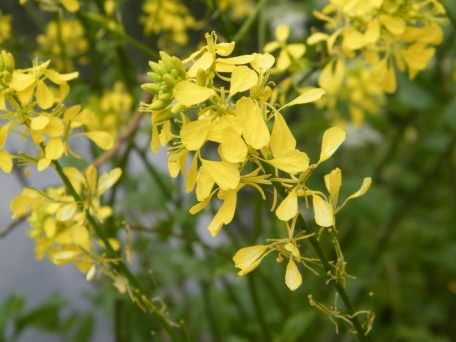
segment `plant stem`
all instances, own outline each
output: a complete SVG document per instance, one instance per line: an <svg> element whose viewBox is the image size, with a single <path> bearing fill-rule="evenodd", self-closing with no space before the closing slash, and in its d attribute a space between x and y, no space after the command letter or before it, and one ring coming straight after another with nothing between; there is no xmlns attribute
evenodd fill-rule
<svg viewBox="0 0 456 342"><path fill-rule="evenodd" d="M235 35L233 39L236 43L242 40L249 31L256 19L258 14L261 10L266 4L268 0L260 0L255 8L250 15L243 24L239 30Z"/></svg>
<svg viewBox="0 0 456 342"><path fill-rule="evenodd" d="M355 315L355 311L350 299L345 289L339 281L335 280L331 282L341 298L350 316L350 319L357 333L357 337L359 341L367 341L361 324L358 319ZM311 244L322 264L326 272L331 272L331 267L325 254L323 251L319 242L315 236L310 236L309 240Z"/></svg>
<svg viewBox="0 0 456 342"><path fill-rule="evenodd" d="M92 227L97 237L102 241L103 245L106 249L109 258L118 258L118 254L114 249L111 244L103 229L94 217L86 210L85 215L87 220ZM148 298L146 292L141 288L140 283L133 273L129 269L125 263L121 260L113 263L113 269L119 274L125 277L125 278L133 289L141 293L141 297ZM71 182L64 172L62 167L58 161L53 161L53 164L59 176L63 182L67 190L77 203L81 203L82 199L73 186ZM173 341L177 341L174 333L170 328L169 324L161 315L157 313L157 317L162 321L164 327L168 332Z"/></svg>

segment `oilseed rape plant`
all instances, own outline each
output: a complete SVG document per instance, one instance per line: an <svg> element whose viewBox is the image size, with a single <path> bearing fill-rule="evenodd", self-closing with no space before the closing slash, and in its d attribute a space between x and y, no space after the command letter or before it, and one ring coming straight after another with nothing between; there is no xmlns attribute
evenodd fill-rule
<svg viewBox="0 0 456 342"><path fill-rule="evenodd" d="M407 244L388 255L388 245L414 240L425 251L429 237L417 228L429 222L436 226L445 223L433 206L439 196L447 202L445 178L453 170L455 145L452 90L455 53L445 53L455 45L450 26L456 26L456 11L440 0L327 0L323 1L153 0L21 0L0 6L0 169L6 178L19 180L20 190L8 197L12 221L0 234L2 238L25 221L36 259L57 266L71 266L89 287L94 312L112 314L115 341L327 341L346 338L337 335L350 334L355 340L437 340L444 324L441 314L430 317L438 322L411 334L421 322L403 319L424 310L404 295L403 287L434 287L427 280L453 277L450 271L402 284L401 270L435 260L419 255ZM94 319L63 318L66 314L54 313L55 327L49 321L29 323L38 329L46 328L65 340L91 341ZM32 319L11 313L13 330L4 328L0 318L0 341L12 331L15 339ZM439 260L451 260L452 246L445 247ZM436 159L426 156L426 151L440 152ZM404 223L403 235L391 237ZM449 170L438 178L446 162ZM429 189L429 179L435 180L435 188ZM418 206L421 199L430 210Z"/></svg>

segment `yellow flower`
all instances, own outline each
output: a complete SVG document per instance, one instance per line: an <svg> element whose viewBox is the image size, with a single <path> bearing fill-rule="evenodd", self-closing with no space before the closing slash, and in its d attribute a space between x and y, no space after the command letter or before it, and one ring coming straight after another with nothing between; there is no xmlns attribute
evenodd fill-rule
<svg viewBox="0 0 456 342"><path fill-rule="evenodd" d="M286 44L289 37L289 27L286 25L279 25L275 31L275 36L276 40L269 43L265 45L264 50L265 52L270 53L280 49L279 57L278 58L276 68L278 72L282 72L288 69L291 65L297 61L305 54L306 48L304 44L300 43L290 44Z"/></svg>
<svg viewBox="0 0 456 342"><path fill-rule="evenodd" d="M197 28L197 22L191 15L188 9L181 0L168 0L164 1L160 0L147 0L143 6L143 14L141 17L141 21L144 26L144 30L146 34L156 34L160 36L160 44L163 46L172 46L172 44L185 45L188 40L188 30Z"/></svg>
<svg viewBox="0 0 456 342"><path fill-rule="evenodd" d="M8 15L4 15L0 13L0 44L2 44L11 38L11 17Z"/></svg>
<svg viewBox="0 0 456 342"><path fill-rule="evenodd" d="M67 193L65 187L52 187L43 192L26 187L11 203L11 210L15 218L31 213L28 219L31 227L30 236L35 242L36 257L39 261L46 256L56 265L74 264L79 270L90 278L97 260L94 256L97 246L102 245L93 234L86 216L86 209L98 220L102 222L111 215L112 208L100 205L100 197L117 182L121 174L121 169L115 169L98 177L95 168L91 165L83 175L76 168L65 168L64 172L71 181L72 185L83 199L83 203L77 203L71 195ZM111 239L114 247L119 245L117 240Z"/></svg>
<svg viewBox="0 0 456 342"><path fill-rule="evenodd" d="M75 19L63 19L61 20L48 22L45 32L37 36L37 42L39 47L38 54L44 58L49 58L53 60L53 63L59 71L74 70L74 61L77 60L81 63L85 62L84 56L88 48L88 43L85 38L83 28L79 21Z"/></svg>

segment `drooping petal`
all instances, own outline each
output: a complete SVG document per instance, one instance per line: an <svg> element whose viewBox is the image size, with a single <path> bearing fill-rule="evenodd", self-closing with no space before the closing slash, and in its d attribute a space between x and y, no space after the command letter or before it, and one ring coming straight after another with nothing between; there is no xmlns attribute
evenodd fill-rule
<svg viewBox="0 0 456 342"><path fill-rule="evenodd" d="M296 146L296 140L294 137L285 120L281 114L277 113L275 116L274 125L272 131L270 143L271 150L274 157L278 157L281 155L285 155L289 152L295 150Z"/></svg>
<svg viewBox="0 0 456 342"><path fill-rule="evenodd" d="M297 173L306 171L309 167L309 159L306 153L298 150L294 150L275 158L266 162L272 165L278 169L286 172L293 175Z"/></svg>
<svg viewBox="0 0 456 342"><path fill-rule="evenodd" d="M334 217L334 213L331 206L328 202L318 195L313 195L313 205L315 222L322 227L330 227L334 226L335 222Z"/></svg>
<svg viewBox="0 0 456 342"><path fill-rule="evenodd" d="M292 291L294 291L300 287L302 283L302 277L300 272L296 264L292 258L290 258L286 268L285 279L285 283L288 288Z"/></svg>
<svg viewBox="0 0 456 342"><path fill-rule="evenodd" d="M250 98L244 97L236 103L236 112L238 116L243 124L243 135L247 144L256 149L260 149L266 146L270 140L270 134L262 112L257 102Z"/></svg>
<svg viewBox="0 0 456 342"><path fill-rule="evenodd" d="M233 191L228 191L223 193L222 197L223 203L216 214L213 219L209 224L208 229L212 237L215 237L220 231L223 225L229 224L233 219L235 213L237 201L237 191L231 190Z"/></svg>
<svg viewBox="0 0 456 342"><path fill-rule="evenodd" d="M325 185L330 195L331 203L334 209L335 208L336 208L342 181L342 174L340 169L336 168L324 177Z"/></svg>
<svg viewBox="0 0 456 342"><path fill-rule="evenodd" d="M319 163L323 162L330 158L337 150L340 146L346 139L346 131L339 127L333 127L328 129L324 132L322 142Z"/></svg>
<svg viewBox="0 0 456 342"><path fill-rule="evenodd" d="M298 213L298 199L295 191L290 191L288 194L278 207L276 211L276 214L279 219L286 222L290 220L295 217Z"/></svg>
<svg viewBox="0 0 456 342"><path fill-rule="evenodd" d="M233 261L235 265L235 267L240 269L238 274L241 276L245 275L254 270L260 263L264 257L268 249L268 245L255 245L253 246L245 247L237 251L233 257Z"/></svg>

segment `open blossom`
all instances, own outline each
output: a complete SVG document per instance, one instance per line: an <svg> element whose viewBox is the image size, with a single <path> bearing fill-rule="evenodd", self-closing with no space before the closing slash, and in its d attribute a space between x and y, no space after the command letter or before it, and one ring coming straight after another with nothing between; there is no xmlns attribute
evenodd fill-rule
<svg viewBox="0 0 456 342"><path fill-rule="evenodd" d="M0 168L5 172L11 172L13 162L13 158L18 158L21 163L28 164L35 164L39 172L45 170L52 162L72 153L69 143L73 131L82 128L86 128L82 134L103 149L110 149L113 144L113 137L104 131L88 129L88 124L90 120L88 112L78 105L65 108L64 101L70 90L69 82L78 77L78 72L62 74L50 68L50 61L39 64L35 63L32 67L24 69L16 69L14 59L10 53L3 51L0 54L2 61L3 74L0 83L0 119L2 123L0 130ZM15 156L5 148L10 134L16 134L20 132L18 136L33 143L36 151L21 153Z"/></svg>

